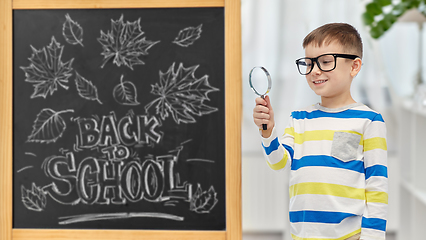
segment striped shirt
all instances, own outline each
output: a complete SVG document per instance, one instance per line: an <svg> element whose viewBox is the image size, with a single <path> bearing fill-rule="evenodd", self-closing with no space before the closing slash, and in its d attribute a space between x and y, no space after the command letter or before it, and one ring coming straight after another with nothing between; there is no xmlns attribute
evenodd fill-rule
<svg viewBox="0 0 426 240"><path fill-rule="evenodd" d="M302 110L292 112L289 123L282 137L278 137L274 129L270 138L261 138L265 157L270 168L277 171L290 167L289 186L290 201L289 215L292 237L297 240L336 240L345 239L361 232L361 239L385 239L388 193L386 126L381 115L362 104L357 103L338 109L328 109L317 104Z"/></svg>

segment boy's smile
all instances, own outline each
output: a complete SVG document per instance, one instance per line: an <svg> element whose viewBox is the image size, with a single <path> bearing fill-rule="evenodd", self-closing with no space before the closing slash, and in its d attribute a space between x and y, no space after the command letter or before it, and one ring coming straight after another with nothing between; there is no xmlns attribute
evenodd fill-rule
<svg viewBox="0 0 426 240"><path fill-rule="evenodd" d="M356 102L351 96L350 89L352 80L360 70L361 62L359 58L352 60L341 58L336 58L336 67L334 70L327 72L322 71L315 62L311 72L305 76L310 87L317 95L321 96L321 105L330 108L339 108ZM322 47L312 44L308 45L305 49L305 53L306 57L315 58L323 54L332 53L345 53L342 46L336 42L332 42L328 45L322 44Z"/></svg>
<svg viewBox="0 0 426 240"><path fill-rule="evenodd" d="M316 85L322 84L328 81L326 80L317 80L312 82Z"/></svg>

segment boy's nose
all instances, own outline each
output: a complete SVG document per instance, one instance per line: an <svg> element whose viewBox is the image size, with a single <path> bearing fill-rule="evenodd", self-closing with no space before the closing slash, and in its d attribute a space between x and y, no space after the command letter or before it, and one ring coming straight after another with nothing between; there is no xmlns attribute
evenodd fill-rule
<svg viewBox="0 0 426 240"><path fill-rule="evenodd" d="M318 63L315 62L313 66L312 73L316 74L320 74L321 73L321 69L318 67Z"/></svg>

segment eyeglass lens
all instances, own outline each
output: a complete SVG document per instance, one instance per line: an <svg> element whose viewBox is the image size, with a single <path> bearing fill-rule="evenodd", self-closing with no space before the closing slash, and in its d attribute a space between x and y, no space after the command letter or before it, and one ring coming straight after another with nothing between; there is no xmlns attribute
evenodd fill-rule
<svg viewBox="0 0 426 240"><path fill-rule="evenodd" d="M330 71L334 69L335 67L335 59L333 55L323 55L318 58L316 62L321 71ZM297 65L300 73L305 75L310 73L313 68L313 64L314 64L312 60L316 60L315 59L305 58L299 60Z"/></svg>

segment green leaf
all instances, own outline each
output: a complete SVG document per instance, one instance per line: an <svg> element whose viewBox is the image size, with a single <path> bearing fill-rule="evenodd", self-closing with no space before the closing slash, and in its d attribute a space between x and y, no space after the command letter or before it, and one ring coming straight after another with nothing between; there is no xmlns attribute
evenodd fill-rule
<svg viewBox="0 0 426 240"><path fill-rule="evenodd" d="M398 4L394 6L393 10L390 12L397 17L399 17L405 13L405 12L408 8L408 4L404 2L402 2L398 3Z"/></svg>
<svg viewBox="0 0 426 240"><path fill-rule="evenodd" d="M401 0L401 3L407 4L406 5L408 9L411 8L418 7L421 1L422 0Z"/></svg>
<svg viewBox="0 0 426 240"><path fill-rule="evenodd" d="M374 0L374 2L375 2L381 6L384 7L382 6L387 6L393 3L392 2L391 0Z"/></svg>
<svg viewBox="0 0 426 240"><path fill-rule="evenodd" d="M381 14L383 12L380 5L379 4L375 2L370 2L372 3L367 4L366 7L367 12L371 15L374 16Z"/></svg>
<svg viewBox="0 0 426 240"><path fill-rule="evenodd" d="M412 8L418 8L420 4L421 1L419 0L413 0L409 1L410 3L409 7L410 6Z"/></svg>
<svg viewBox="0 0 426 240"><path fill-rule="evenodd" d="M397 21L397 17L391 13L389 13L385 15L384 18L386 21L390 22L391 25L395 23Z"/></svg>
<svg viewBox="0 0 426 240"><path fill-rule="evenodd" d="M374 39L378 39L379 37L383 35L384 31L382 26L378 24L378 25L371 28L370 30L370 34Z"/></svg>
<svg viewBox="0 0 426 240"><path fill-rule="evenodd" d="M368 26L372 24L374 21L374 17L372 16L367 12L366 12L362 14L362 19L364 24Z"/></svg>
<svg viewBox="0 0 426 240"><path fill-rule="evenodd" d="M386 20L387 19L384 19L380 20L377 24L377 26L381 26L383 30L383 31L387 31L391 26L392 24L391 22Z"/></svg>

